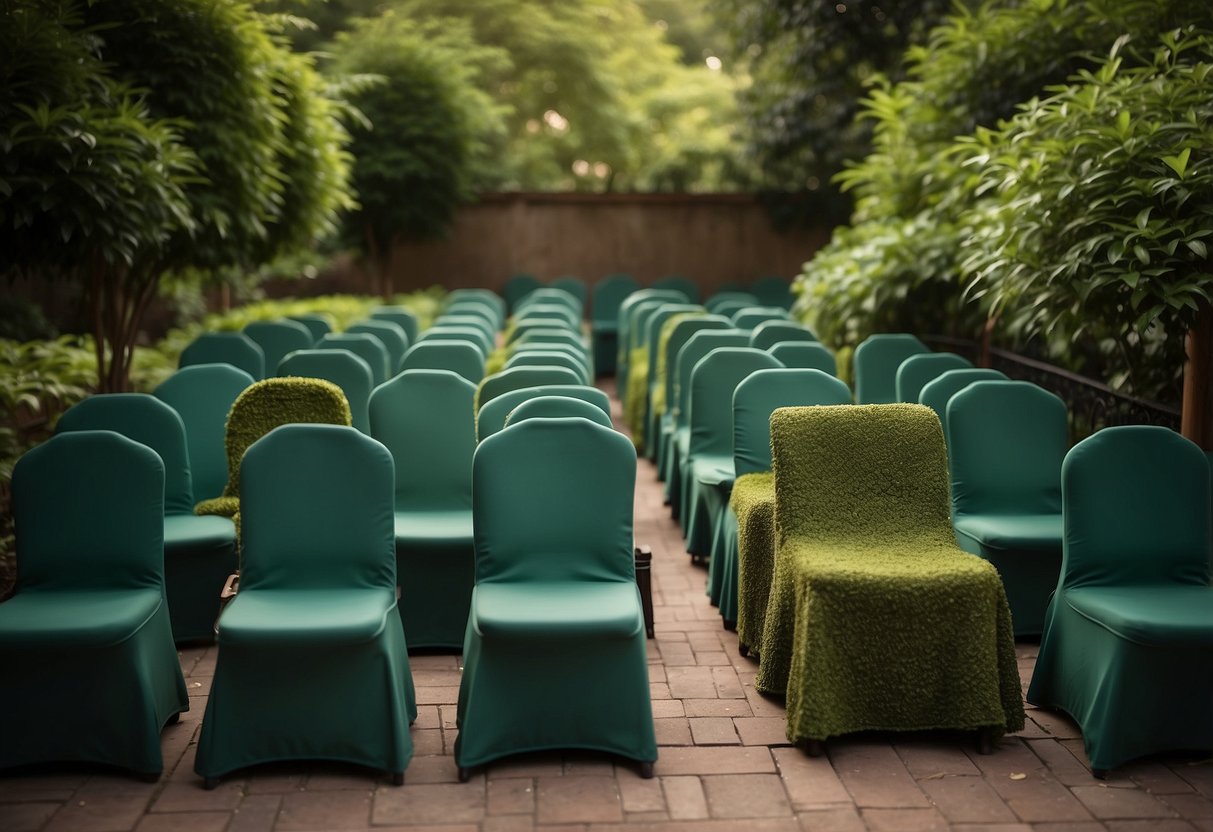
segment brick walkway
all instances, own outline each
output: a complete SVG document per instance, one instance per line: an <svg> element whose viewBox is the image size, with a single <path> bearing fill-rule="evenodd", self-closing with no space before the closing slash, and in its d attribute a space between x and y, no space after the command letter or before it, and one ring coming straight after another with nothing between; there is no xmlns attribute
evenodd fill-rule
<svg viewBox="0 0 1213 832"><path fill-rule="evenodd" d="M192 699L191 711L163 733L166 774L158 784L145 784L125 775L84 769L0 776L0 831L51 830L166 832L255 832L265 830L421 829L502 832L540 827L551 832L579 830L754 830L760 832L952 829L991 832L1052 832L1213 830L1213 765L1175 756L1118 769L1105 783L1091 778L1076 727L1063 717L1032 709L1026 731L1004 740L993 755L979 756L969 738L948 735L851 737L828 743L828 758L811 759L785 742L783 707L754 692L755 664L738 656L736 636L721 629L719 617L704 595L705 570L691 565L677 529L664 508L651 464L641 461L636 498L636 537L653 547L657 637L650 647L650 670L660 755L654 780L640 780L633 764L584 753L533 755L491 765L460 785L451 755L460 660L454 656L413 656L411 662L421 707L412 734L416 750L403 787L390 787L371 771L325 764L262 767L206 792L192 770L194 746L216 658L213 648L185 649L180 656ZM1026 685L1034 664L1035 646L1020 645L1020 668ZM81 679L81 696L87 696L89 679Z"/></svg>

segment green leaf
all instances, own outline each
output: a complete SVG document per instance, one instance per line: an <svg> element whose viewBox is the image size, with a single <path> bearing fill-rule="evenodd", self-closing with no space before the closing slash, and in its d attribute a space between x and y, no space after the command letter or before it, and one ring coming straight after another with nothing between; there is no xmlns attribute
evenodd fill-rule
<svg viewBox="0 0 1213 832"><path fill-rule="evenodd" d="M1146 265L1150 265L1151 259L1150 254L1146 248L1140 244L1136 244L1133 248L1134 253L1139 261Z"/></svg>
<svg viewBox="0 0 1213 832"><path fill-rule="evenodd" d="M1192 240L1185 241L1185 245L1195 254L1202 259L1208 259L1208 253L1206 244L1202 240L1194 239Z"/></svg>
<svg viewBox="0 0 1213 832"><path fill-rule="evenodd" d="M1138 213L1135 219L1136 226L1140 229L1145 229L1152 211L1152 206L1148 206Z"/></svg>
<svg viewBox="0 0 1213 832"><path fill-rule="evenodd" d="M1162 157L1161 161L1168 165L1182 180L1184 176L1191 153L1190 147L1181 151L1178 155Z"/></svg>

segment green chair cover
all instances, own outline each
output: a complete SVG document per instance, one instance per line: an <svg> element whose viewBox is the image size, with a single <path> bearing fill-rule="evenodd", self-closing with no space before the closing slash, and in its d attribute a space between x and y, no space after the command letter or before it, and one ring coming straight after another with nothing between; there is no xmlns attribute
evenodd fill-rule
<svg viewBox="0 0 1213 832"><path fill-rule="evenodd" d="M941 421L942 430L946 440L948 436L946 413L947 404L953 395L976 381L991 380L1007 380L1005 374L993 369L977 368L979 369L966 369L948 370L926 384L920 392L918 402L933 409Z"/></svg>
<svg viewBox="0 0 1213 832"><path fill-rule="evenodd" d="M734 327L751 332L760 324L770 321L789 322L788 310L778 307L748 306L735 311L731 316Z"/></svg>
<svg viewBox="0 0 1213 832"><path fill-rule="evenodd" d="M775 478L776 562L756 684L758 690L786 695L789 740L817 740L862 730L979 729L987 738L1023 729L1024 711L1009 611L999 575L989 563L957 549L951 530L946 456L937 418L929 409L913 403L876 406L780 408L771 417L773 467Z"/></svg>
<svg viewBox="0 0 1213 832"><path fill-rule="evenodd" d="M910 356L899 365L895 377L895 394L898 402L918 403L922 388L945 372L961 369L974 369L972 363L967 359L954 353L944 352L938 352Z"/></svg>
<svg viewBox="0 0 1213 832"><path fill-rule="evenodd" d="M409 647L461 648L467 621L474 577L471 488L472 457L477 442L472 405L476 385L447 370L407 370L374 391L371 406L372 435L390 450L395 461L395 544L401 615Z"/></svg>
<svg viewBox="0 0 1213 832"><path fill-rule="evenodd" d="M379 339L388 353L388 378L399 371L402 360L411 343L404 329L392 321L377 319L369 319L353 324L344 331L348 334L368 334Z"/></svg>
<svg viewBox="0 0 1213 832"><path fill-rule="evenodd" d="M370 313L370 318L376 320L384 320L394 323L404 331L408 344L416 344L420 331L420 326L417 316L404 306L396 305L386 305L373 308Z"/></svg>
<svg viewBox="0 0 1213 832"><path fill-rule="evenodd" d="M235 399L255 381L248 373L228 364L203 364L183 367L155 388L153 395L174 409L181 418L185 428L193 496L195 501L217 497L222 493L227 477L227 464L224 446L227 415Z"/></svg>
<svg viewBox="0 0 1213 832"><path fill-rule="evenodd" d="M173 640L164 592L163 519L164 466L153 449L109 431L62 433L28 452L15 465L12 477L12 508L16 531L16 593L0 605L0 769L45 762L79 761L119 766L153 779L163 770L160 729L190 705Z"/></svg>
<svg viewBox="0 0 1213 832"><path fill-rule="evenodd" d="M678 406L678 387L677 356L682 347L695 333L702 330L731 329L731 322L723 316L708 314L695 316L681 320L671 326L668 333L663 332L658 344L658 361L656 374L659 381L663 380L664 387L657 395L657 400L662 412L660 422L656 460L659 480L666 482L665 495L668 501L669 464L670 448L675 430L682 418Z"/></svg>
<svg viewBox="0 0 1213 832"><path fill-rule="evenodd" d="M769 275L757 279L750 287L750 292L757 297L761 305L780 307L786 309L790 309L795 299L792 289L791 281L781 276Z"/></svg>
<svg viewBox="0 0 1213 832"><path fill-rule="evenodd" d="M579 375L583 383L590 384L593 378L589 368L585 362L563 351L554 349L550 350L536 349L531 348L514 352L507 361L505 367L507 369L524 366L562 366L572 370Z"/></svg>
<svg viewBox="0 0 1213 832"><path fill-rule="evenodd" d="M402 370L420 369L451 370L476 385L483 379L485 362L484 355L476 344L468 342L430 340L416 343L408 350L402 363Z"/></svg>
<svg viewBox="0 0 1213 832"><path fill-rule="evenodd" d="M163 463L163 570L172 632L176 641L212 641L214 621L219 611L219 596L228 575L237 570L236 531L232 521L224 517L199 517L192 514L194 502L185 427L181 418L172 407L148 393L97 394L84 399L65 412L56 426L57 432L112 430L157 452Z"/></svg>
<svg viewBox="0 0 1213 832"><path fill-rule="evenodd" d="M195 514L234 517L239 511L240 466L246 450L259 438L280 425L298 422L353 425L350 407L341 389L331 382L310 378L287 377L267 379L254 383L239 395L233 404L226 425L224 446L227 459L228 479L220 497L200 501L194 508Z"/></svg>
<svg viewBox="0 0 1213 832"><path fill-rule="evenodd" d="M713 309L713 313L727 317L731 320L734 315L743 310L754 306L757 301L739 298L730 298L719 301L715 304Z"/></svg>
<svg viewBox="0 0 1213 832"><path fill-rule="evenodd" d="M651 285L654 290L674 290L685 296L687 302L698 303L700 298L700 292L698 284L688 276L677 274L670 274L658 279Z"/></svg>
<svg viewBox="0 0 1213 832"><path fill-rule="evenodd" d="M671 419L668 415L670 408L666 394L671 366L667 352L669 341L677 324L682 321L708 314L702 307L677 305L680 309L667 314L667 306L661 307L650 323L650 335L648 352L651 365L649 369L648 410L645 431L644 455L655 463L659 459L661 443L665 440L664 434Z"/></svg>
<svg viewBox="0 0 1213 832"><path fill-rule="evenodd" d="M375 336L364 333L332 333L323 337L316 345L316 349L338 349L345 350L365 361L371 371L373 386L377 386L387 380L392 375L389 354L382 341Z"/></svg>
<svg viewBox="0 0 1213 832"><path fill-rule="evenodd" d="M529 304L518 311L513 318L518 324L546 320L554 321L558 325L562 325L574 330L578 329L580 320L574 309L567 305L553 302Z"/></svg>
<svg viewBox="0 0 1213 832"><path fill-rule="evenodd" d="M719 574L716 602L724 622L736 622L740 646L747 652L759 649L774 567L774 481L771 472L770 415L779 407L851 404L851 391L842 381L817 369L761 369L744 378L737 386L732 399L733 417L732 451L735 482L712 547L712 576Z"/></svg>
<svg viewBox="0 0 1213 832"><path fill-rule="evenodd" d="M626 383L628 376L627 364L630 359L630 352L633 347L632 336L630 331L631 309L639 303L650 300L660 300L673 303L689 303L687 296L680 291L649 288L635 291L623 300L619 307L616 338L617 350L615 371L617 379Z"/></svg>
<svg viewBox="0 0 1213 832"><path fill-rule="evenodd" d="M661 299L652 299L642 301L632 306L629 312L629 342L628 375L620 380L621 388L616 388L623 408L623 418L639 451L643 452L648 408L649 381L651 372L650 333L650 322L664 306L676 305ZM683 307L690 304L676 304Z"/></svg>
<svg viewBox="0 0 1213 832"><path fill-rule="evenodd" d="M565 275L556 278L550 283L550 288L566 292L574 297L584 309L587 300L588 292L588 288L586 282L577 276L569 275Z"/></svg>
<svg viewBox="0 0 1213 832"><path fill-rule="evenodd" d="M518 333L514 340L509 346L514 349L531 344L563 344L574 348L580 353L589 357L591 351L582 337L574 331L564 328L546 326L528 327Z"/></svg>
<svg viewBox="0 0 1213 832"><path fill-rule="evenodd" d="M598 404L564 395L544 395L526 400L513 409L507 416L503 427L508 427L530 418L554 418L577 417L584 418L608 428L613 428L610 415Z"/></svg>
<svg viewBox="0 0 1213 832"><path fill-rule="evenodd" d="M445 325L439 323L422 333L419 337L418 343L437 340L444 341L459 341L474 344L486 359L493 347L493 339L486 336L484 330L473 326Z"/></svg>
<svg viewBox="0 0 1213 832"><path fill-rule="evenodd" d="M443 314L435 322L435 326L452 327L467 327L476 329L481 332L486 351L494 345L497 328L496 324L481 313L469 311L460 311L459 314Z"/></svg>
<svg viewBox="0 0 1213 832"><path fill-rule="evenodd" d="M527 273L514 274L502 287L501 295L507 306L507 310L512 312L516 305L528 295L543 285L534 275Z"/></svg>
<svg viewBox="0 0 1213 832"><path fill-rule="evenodd" d="M737 304L733 311L743 307L764 305L752 293L736 290L724 290L713 294L704 304L708 311L714 314L720 314L719 309L723 304Z"/></svg>
<svg viewBox="0 0 1213 832"><path fill-rule="evenodd" d="M639 289L639 284L628 274L612 274L601 279L595 283L591 292L591 303L590 307L592 344L594 364L599 374L610 374L615 372L615 364L618 345L619 308L625 298Z"/></svg>
<svg viewBox="0 0 1213 832"><path fill-rule="evenodd" d="M477 417L477 434L480 441L502 430L510 413L524 402L534 398L549 396L559 396L578 399L597 406L610 421L610 399L604 391L584 384L544 384L521 388L502 394L481 408Z"/></svg>
<svg viewBox="0 0 1213 832"><path fill-rule="evenodd" d="M643 349L643 373L637 374L632 370L634 379L638 374L636 399L644 406L639 426L639 436L633 431L634 443L643 448L644 456L655 460L659 431L660 415L656 408L660 359L659 350L661 342L661 335L667 321L676 316L693 313L704 314L704 308L697 304L662 303L649 313L643 325L644 333L640 345ZM645 389L638 390L642 382Z"/></svg>
<svg viewBox="0 0 1213 832"><path fill-rule="evenodd" d="M505 345L509 347L531 336L533 332L552 333L559 332L581 342L581 337L576 329L555 319L540 318L512 324L508 330L504 340Z"/></svg>
<svg viewBox="0 0 1213 832"><path fill-rule="evenodd" d="M853 359L853 373L856 402L860 404L896 403L896 373L902 361L911 356L930 352L928 347L911 334L872 334L856 348Z"/></svg>
<svg viewBox="0 0 1213 832"><path fill-rule="evenodd" d="M345 396L350 408L352 426L366 434L370 434L369 413L369 401L374 384L371 368L364 359L345 349L313 349L292 352L281 361L278 370L278 376L283 377L291 376L324 379L337 385Z"/></svg>
<svg viewBox="0 0 1213 832"><path fill-rule="evenodd" d="M301 349L309 349L317 345L310 328L296 321L283 319L268 321L255 321L245 326L242 332L260 346L264 355L264 374L260 377L272 377L276 370L281 359L290 352Z"/></svg>
<svg viewBox="0 0 1213 832"><path fill-rule="evenodd" d="M498 396L512 390L540 385L555 384L584 384L583 380L578 372L567 367L553 365L517 367L505 370L486 377L478 386L475 408L477 412L486 404Z"/></svg>
<svg viewBox="0 0 1213 832"><path fill-rule="evenodd" d="M515 309L515 316L528 311L539 305L557 305L576 313L578 323L582 316L584 304L577 296L567 291L550 286L546 286L534 291L523 300Z"/></svg>
<svg viewBox="0 0 1213 832"><path fill-rule="evenodd" d="M510 357L523 352L550 351L561 352L578 360L579 364L588 368L590 364L590 353L586 346L577 338L570 333L562 333L558 336L553 330L543 329L539 330L531 330L524 339L517 341L509 347Z"/></svg>
<svg viewBox="0 0 1213 832"><path fill-rule="evenodd" d="M399 784L413 751L408 725L417 717L413 686L396 598L393 503L394 469L391 454L380 443L349 427L313 424L280 426L248 448L241 470L242 566L239 593L224 610L218 625L218 658L197 747L195 770L211 788L221 776L238 769L273 761L323 759L363 765L389 772Z"/></svg>
<svg viewBox="0 0 1213 832"><path fill-rule="evenodd" d="M448 315L453 318L472 317L483 319L482 326L491 332L495 332L501 329L505 322L500 316L498 310L486 302L469 299L454 302L446 307L443 314Z"/></svg>
<svg viewBox="0 0 1213 832"><path fill-rule="evenodd" d="M993 563L1003 580L1016 636L1041 634L1050 595L1057 585L1062 552L1061 468L1069 446L1067 408L1059 398L1032 383L1015 381L976 381L951 397L947 409L948 440L953 520L958 546Z"/></svg>
<svg viewBox="0 0 1213 832"><path fill-rule="evenodd" d="M622 434L580 418L531 418L484 440L474 454L473 509L475 518L476 580L465 644L465 665L458 698L455 758L463 777L468 769L511 754L555 748L595 749L650 763L658 757L649 691L644 624L633 561L633 510L636 458L631 444Z"/></svg>
<svg viewBox="0 0 1213 832"><path fill-rule="evenodd" d="M490 305L497 310L497 320L503 324L508 312L506 301L498 294L490 289L482 288L459 288L451 291L445 297L447 307L464 300L472 300Z"/></svg>
<svg viewBox="0 0 1213 832"><path fill-rule="evenodd" d="M835 355L821 343L789 341L781 341L769 347L768 351L783 364L790 368L813 369L820 370L832 376L838 376Z"/></svg>
<svg viewBox="0 0 1213 832"><path fill-rule="evenodd" d="M1031 704L1065 710L1081 727L1086 755L1097 776L1136 757L1171 749L1213 750L1213 591L1210 587L1210 490L1207 458L1196 445L1165 428L1144 426L1108 427L1077 444L1065 458L1061 474L1065 525L1061 573L1047 616L1036 666L1026 697Z"/></svg>
<svg viewBox="0 0 1213 832"><path fill-rule="evenodd" d="M304 313L296 315L288 315L287 319L301 324L307 328L313 339L313 343L334 330L334 322L330 315L319 313Z"/></svg>
<svg viewBox="0 0 1213 832"><path fill-rule="evenodd" d="M786 342L817 342L817 338L809 328L798 322L788 320L772 319L760 323L751 330L751 346L769 351L776 344Z"/></svg>
<svg viewBox="0 0 1213 832"><path fill-rule="evenodd" d="M246 335L240 332L215 332L201 334L182 351L179 361L179 368L201 364L224 363L229 364L247 373L255 380L259 380L265 376L266 366L264 353L259 345Z"/></svg>

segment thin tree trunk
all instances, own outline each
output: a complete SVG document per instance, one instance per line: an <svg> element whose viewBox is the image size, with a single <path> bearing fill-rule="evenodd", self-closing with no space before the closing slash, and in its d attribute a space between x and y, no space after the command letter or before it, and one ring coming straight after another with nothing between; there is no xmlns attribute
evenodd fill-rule
<svg viewBox="0 0 1213 832"><path fill-rule="evenodd" d="M1189 331L1186 341L1187 361L1184 372L1183 400L1181 426L1182 434L1196 443L1206 451L1213 451L1213 305L1203 301L1194 325Z"/></svg>
<svg viewBox="0 0 1213 832"><path fill-rule="evenodd" d="M982 329L977 366L983 368L988 368L992 366L991 361L991 350L993 334L997 324L999 316L996 314L987 319Z"/></svg>

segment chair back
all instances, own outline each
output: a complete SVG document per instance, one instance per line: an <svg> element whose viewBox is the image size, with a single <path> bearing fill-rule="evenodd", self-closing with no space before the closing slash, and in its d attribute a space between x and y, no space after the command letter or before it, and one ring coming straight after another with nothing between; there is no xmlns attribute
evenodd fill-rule
<svg viewBox="0 0 1213 832"><path fill-rule="evenodd" d="M584 309L586 303L588 292L588 288L586 282L577 276L569 275L566 275L555 278L550 284L550 288L565 292L574 297L578 302L581 308Z"/></svg>
<svg viewBox="0 0 1213 832"><path fill-rule="evenodd" d="M591 291L591 304L590 311L592 320L597 323L618 321L620 306L626 297L639 289L639 284L630 275L618 273L606 276L595 282Z"/></svg>
<svg viewBox="0 0 1213 832"><path fill-rule="evenodd" d="M748 306L757 306L764 305L751 293L738 290L724 290L716 293L707 299L704 304L707 310L714 314L722 314L719 310L722 305L729 305L736 304L732 311Z"/></svg>
<svg viewBox="0 0 1213 832"><path fill-rule="evenodd" d="M540 302L538 303L531 303L519 309L515 315L515 320L519 323L545 321L552 321L575 330L579 324L579 319L574 309L569 305L553 302Z"/></svg>
<svg viewBox="0 0 1213 832"><path fill-rule="evenodd" d="M707 453L731 456L733 448L733 396L737 385L752 373L761 370L780 368L782 365L767 352L749 346L716 348L698 361L692 371L688 419L690 430L689 452L692 457Z"/></svg>
<svg viewBox="0 0 1213 832"><path fill-rule="evenodd" d="M751 285L750 292L757 297L760 303L765 306L772 306L790 309L795 299L793 294L791 281L781 276L775 275L768 275L759 278Z"/></svg>
<svg viewBox="0 0 1213 832"><path fill-rule="evenodd" d="M632 308L638 304L646 301L659 300L671 303L689 303L688 297L682 292L670 289L647 288L634 291L623 300L618 309L617 337L618 341L618 356L617 367L622 370L626 370L628 355L631 346L630 317Z"/></svg>
<svg viewBox="0 0 1213 832"><path fill-rule="evenodd" d="M899 365L895 377L895 394L898 402L918 403L923 387L945 372L960 369L974 369L972 363L967 359L957 354L948 352L935 352L909 356Z"/></svg>
<svg viewBox="0 0 1213 832"><path fill-rule="evenodd" d="M687 302L698 303L700 296L699 286L694 280L687 276L679 274L670 274L658 279L651 285L654 290L674 290L685 296Z"/></svg>
<svg viewBox="0 0 1213 832"><path fill-rule="evenodd" d="M496 307L484 301L469 298L453 302L444 309L442 314L451 317L473 317L483 319L484 327L495 333L505 324Z"/></svg>
<svg viewBox="0 0 1213 832"><path fill-rule="evenodd" d="M731 315L734 327L750 332L760 324L770 321L789 321L788 313L785 309L778 307L763 307L747 306L736 311Z"/></svg>
<svg viewBox="0 0 1213 832"><path fill-rule="evenodd" d="M258 344L242 332L211 332L201 334L183 350L179 359L179 368L201 364L225 363L244 371L255 380L259 380L265 376L266 368L264 352Z"/></svg>
<svg viewBox="0 0 1213 832"><path fill-rule="evenodd" d="M382 343L388 354L388 371L389 377L398 372L401 362L411 343L402 327L391 321L376 319L368 319L356 323L350 326L344 331L348 334L368 334L377 338Z"/></svg>
<svg viewBox="0 0 1213 832"><path fill-rule="evenodd" d="M679 350L675 363L676 377L675 387L676 407L674 414L675 419L679 425L688 425L691 390L692 373L699 360L715 349L723 347L748 347L748 335L741 330L730 328L728 329L703 329L694 333Z"/></svg>
<svg viewBox="0 0 1213 832"><path fill-rule="evenodd" d="M391 374L389 354L381 340L371 334L361 333L331 333L323 337L315 346L319 349L336 349L345 350L363 359L371 370L373 387L385 382Z"/></svg>
<svg viewBox="0 0 1213 832"><path fill-rule="evenodd" d="M314 343L334 329L334 322L330 315L319 313L303 313L296 315L288 315L287 319L301 324L307 328L312 337Z"/></svg>
<svg viewBox="0 0 1213 832"><path fill-rule="evenodd" d="M370 433L368 408L370 396L374 386L371 368L364 359L345 349L312 349L295 351L284 358L280 364L278 374L281 378L289 376L323 379L337 385L342 391L350 407L352 426L364 433Z"/></svg>
<svg viewBox="0 0 1213 832"><path fill-rule="evenodd" d="M484 355L476 344L469 342L430 340L417 342L407 352L401 366L401 370L448 370L456 373L474 384L478 383L484 378L485 362Z"/></svg>
<svg viewBox="0 0 1213 832"><path fill-rule="evenodd" d="M892 403L896 401L896 373L902 361L911 356L930 352L929 348L913 335L898 333L871 335L856 347L853 359L853 373L856 401L860 404L873 404Z"/></svg>
<svg viewBox="0 0 1213 832"><path fill-rule="evenodd" d="M838 373L835 355L821 343L805 341L782 341L769 346L768 351L788 368L815 369L836 377Z"/></svg>
<svg viewBox="0 0 1213 832"><path fill-rule="evenodd" d="M284 356L295 350L312 348L316 342L307 326L297 321L283 319L279 320L254 321L244 327L243 332L260 346L264 354L264 377L272 377L277 371L278 364Z"/></svg>
<svg viewBox="0 0 1213 832"><path fill-rule="evenodd" d="M693 315L678 321L671 327L663 345L659 339L658 349L657 372L659 379L664 379L664 400L667 411L673 411L677 418L677 393L679 389L678 366L678 355L682 348L692 336L701 331L721 330L732 329L731 322L723 316L711 314L705 315Z"/></svg>
<svg viewBox="0 0 1213 832"><path fill-rule="evenodd" d="M581 384L546 384L518 389L504 393L482 407L477 415L477 434L480 441L503 429L509 414L523 403L531 399L550 396L558 396L586 401L600 409L610 422L610 400L606 393L594 387Z"/></svg>
<svg viewBox="0 0 1213 832"><path fill-rule="evenodd" d="M581 300L571 292L552 286L544 286L531 293L519 303L515 310L515 314L527 311L537 305L558 305L576 314L578 323L580 320L583 304Z"/></svg>
<svg viewBox="0 0 1213 832"><path fill-rule="evenodd" d="M486 336L484 330L478 327L472 326L437 324L419 335L418 343L430 341L456 341L473 344L478 350L486 358L493 348L493 339Z"/></svg>
<svg viewBox="0 0 1213 832"><path fill-rule="evenodd" d="M609 414L600 405L585 400L561 395L543 395L524 401L507 414L504 427L509 427L530 418L554 418L577 417L584 418L608 428L613 427Z"/></svg>
<svg viewBox="0 0 1213 832"><path fill-rule="evenodd" d="M948 402L953 395L976 381L991 380L1008 380L1004 373L996 370L983 368L948 370L928 382L921 390L918 401L936 412L940 419L945 439L948 435L946 416L946 409Z"/></svg>
<svg viewBox="0 0 1213 832"><path fill-rule="evenodd" d="M497 320L503 323L508 311L505 300L498 294L490 289L482 288L461 288L453 290L447 294L445 307L448 307L464 300L471 300L489 305L497 310Z"/></svg>
<svg viewBox="0 0 1213 832"><path fill-rule="evenodd" d="M657 351L660 344L661 334L667 321L676 316L688 314L701 314L705 312L704 307L694 304L663 303L655 308L649 315L645 327L645 333L640 345L645 347L649 352L650 362L655 370L659 363Z"/></svg>
<svg viewBox="0 0 1213 832"><path fill-rule="evenodd" d="M420 333L420 326L417 316L407 308L397 305L389 305L374 307L370 313L370 317L375 320L384 320L394 323L403 330L410 345L415 344Z"/></svg>
<svg viewBox="0 0 1213 832"><path fill-rule="evenodd" d="M563 344L576 349L581 354L589 355L589 350L579 334L566 328L546 326L534 326L517 333L511 344L512 347L519 348L530 345L541 344Z"/></svg>
<svg viewBox="0 0 1213 832"><path fill-rule="evenodd" d="M789 320L771 319L760 323L751 330L751 345L757 348L767 350L779 343L792 342L807 342L816 343L818 339L812 331L801 323Z"/></svg>
<svg viewBox="0 0 1213 832"><path fill-rule="evenodd" d="M852 404L851 392L845 383L821 370L776 368L756 370L737 383L732 400L733 424L732 446L735 472L738 477L750 473L770 471L772 467L770 418L773 412L780 407L822 406Z"/></svg>
<svg viewBox="0 0 1213 832"><path fill-rule="evenodd" d="M580 374L576 371L567 367L548 365L546 366L527 366L510 368L486 377L479 386L476 405L477 410L503 393L522 388L550 384L580 384L584 382Z"/></svg>
<svg viewBox="0 0 1213 832"><path fill-rule="evenodd" d="M579 375L583 383L590 383L591 379L588 365L582 360L566 352L559 350L524 349L514 352L505 364L505 369L526 366L554 366L565 367L574 371Z"/></svg>
<svg viewBox="0 0 1213 832"><path fill-rule="evenodd" d="M494 322L478 310L459 309L454 313L443 313L435 322L435 326L450 327L464 327L478 330L481 335L482 342L487 351L493 345L497 328Z"/></svg>
<svg viewBox="0 0 1213 832"><path fill-rule="evenodd" d="M502 288L501 294L507 306L507 311L512 311L521 300L534 291L542 286L540 282L534 275L527 273L518 273L508 279Z"/></svg>

